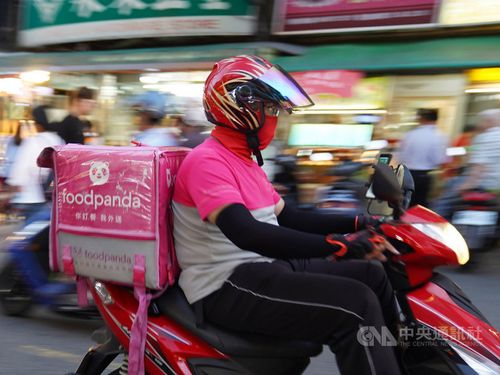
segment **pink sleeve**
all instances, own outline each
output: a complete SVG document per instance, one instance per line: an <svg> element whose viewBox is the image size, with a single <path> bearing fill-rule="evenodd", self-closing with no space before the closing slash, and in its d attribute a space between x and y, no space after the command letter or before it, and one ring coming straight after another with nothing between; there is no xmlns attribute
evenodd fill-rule
<svg viewBox="0 0 500 375"><path fill-rule="evenodd" d="M245 204L237 183L231 172L221 160L209 158L206 158L202 163L198 164L196 168L193 168L185 180L187 192L197 209L202 220L206 220L207 216L215 210L225 205L238 203Z"/></svg>

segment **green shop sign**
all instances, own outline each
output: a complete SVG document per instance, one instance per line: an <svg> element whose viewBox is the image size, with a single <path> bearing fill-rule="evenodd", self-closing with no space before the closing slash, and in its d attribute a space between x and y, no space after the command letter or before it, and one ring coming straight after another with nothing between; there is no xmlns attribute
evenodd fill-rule
<svg viewBox="0 0 500 375"><path fill-rule="evenodd" d="M24 0L19 36L19 43L23 46L35 46L82 41L144 37L154 37L210 35L249 35L254 32L256 21L256 11L250 0Z"/></svg>

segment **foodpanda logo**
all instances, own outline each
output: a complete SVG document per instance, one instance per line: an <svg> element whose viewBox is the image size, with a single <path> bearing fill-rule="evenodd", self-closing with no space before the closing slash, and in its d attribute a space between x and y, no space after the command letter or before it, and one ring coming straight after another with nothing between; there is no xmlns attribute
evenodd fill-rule
<svg viewBox="0 0 500 375"><path fill-rule="evenodd" d="M116 194L102 194L96 193L92 187L102 185L108 182L110 175L108 162L96 161L90 163L89 173L89 177L92 182L91 188L88 190L75 189L78 191L70 190L64 188L60 194L60 207L66 204L71 205L81 205L90 206L97 210L102 207L107 207L131 209L141 209L141 196L134 191L126 191L122 189L120 193Z"/></svg>
<svg viewBox="0 0 500 375"><path fill-rule="evenodd" d="M102 185L109 181L109 163L107 162L103 162L97 161L91 163L89 173L90 180L92 181L92 185Z"/></svg>

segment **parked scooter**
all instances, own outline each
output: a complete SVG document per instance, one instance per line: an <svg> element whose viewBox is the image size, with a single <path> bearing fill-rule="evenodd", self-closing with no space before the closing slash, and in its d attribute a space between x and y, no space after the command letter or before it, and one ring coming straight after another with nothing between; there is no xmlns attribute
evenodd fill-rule
<svg viewBox="0 0 500 375"><path fill-rule="evenodd" d="M281 167L281 171L275 174L273 184L284 200L287 205L292 205L300 209L311 210L316 210L331 213L337 213L341 216L350 216L354 217L361 212L365 212L364 197L367 187L363 181L357 180L354 176L365 167L369 164L359 162L347 161L333 167L328 171L328 175L337 177L335 183L320 189L314 202L300 205L298 197L298 182L295 176L297 165L297 157L292 155L279 155L274 160L277 165Z"/></svg>
<svg viewBox="0 0 500 375"><path fill-rule="evenodd" d="M87 318L100 318L95 306L84 308L78 306L77 301L76 287L74 282L68 279L60 280L62 275L58 275L59 280L49 280L49 276L54 277L49 270L48 254L49 238L50 209L47 205L22 227L7 238L5 248L8 253L8 260L0 272L0 304L4 313L11 316L26 316L34 305L41 305L48 306L52 311L69 316Z"/></svg>
<svg viewBox="0 0 500 375"><path fill-rule="evenodd" d="M330 169L329 175L337 177L337 181L321 191L314 205L316 210L332 213L337 213L344 216L352 216L353 218L360 213L366 210L364 198L367 190L366 184L362 181L355 179L354 175L367 167L366 163L347 161Z"/></svg>
<svg viewBox="0 0 500 375"><path fill-rule="evenodd" d="M457 228L464 237L470 250L475 251L485 250L491 247L498 238L499 234L499 220L500 205L499 198L496 194L485 191L467 191L462 194L460 202L456 206L451 221Z"/></svg>
<svg viewBox="0 0 500 375"><path fill-rule="evenodd" d="M444 276L434 271L436 266L465 264L468 260L468 248L460 233L447 221L433 212L419 206L413 207L405 212L413 189L411 175L405 174L402 190L391 168L385 165L377 165L371 189L377 199L387 201L394 209L394 216L383 221L375 230L385 235L402 255L389 257L386 268L398 300L403 327L400 333L399 357L403 374L500 374L500 341L498 333L458 286ZM146 374L257 374L262 375L301 374L308 365L311 357L320 354L320 344L231 332L208 323L198 324L195 314L178 286L172 286L151 303L148 320L145 353ZM82 375L101 374L117 355L129 349L131 327L138 304L129 288L95 280L89 282L90 289L109 330L109 336L100 338L101 343L88 352L75 374Z"/></svg>

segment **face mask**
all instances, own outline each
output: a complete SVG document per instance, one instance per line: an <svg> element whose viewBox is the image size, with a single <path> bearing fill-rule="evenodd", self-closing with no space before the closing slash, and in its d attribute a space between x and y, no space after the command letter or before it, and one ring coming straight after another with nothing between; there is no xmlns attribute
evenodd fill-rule
<svg viewBox="0 0 500 375"><path fill-rule="evenodd" d="M270 144L274 137L277 125L278 117L276 116L266 116L266 120L263 126L258 133L258 136L260 143L259 149L262 150L266 148Z"/></svg>

